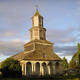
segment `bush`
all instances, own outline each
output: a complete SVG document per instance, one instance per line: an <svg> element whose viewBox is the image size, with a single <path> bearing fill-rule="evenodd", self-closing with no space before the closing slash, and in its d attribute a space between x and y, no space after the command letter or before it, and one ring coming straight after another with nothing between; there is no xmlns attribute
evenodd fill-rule
<svg viewBox="0 0 80 80"><path fill-rule="evenodd" d="M3 76L6 77L20 77L21 75L21 67L19 62L18 61L11 58L7 58L6 60L2 62L1 67L1 71Z"/></svg>

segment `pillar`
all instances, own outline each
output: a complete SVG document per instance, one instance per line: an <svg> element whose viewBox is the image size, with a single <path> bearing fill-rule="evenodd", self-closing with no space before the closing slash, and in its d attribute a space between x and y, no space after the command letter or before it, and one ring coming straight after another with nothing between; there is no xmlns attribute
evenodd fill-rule
<svg viewBox="0 0 80 80"><path fill-rule="evenodd" d="M34 73L34 63L32 63L32 76Z"/></svg>
<svg viewBox="0 0 80 80"><path fill-rule="evenodd" d="M33 71L35 75L36 72L36 64L34 62L33 66L34 68Z"/></svg>
<svg viewBox="0 0 80 80"><path fill-rule="evenodd" d="M26 75L26 62L25 64L25 77Z"/></svg>
<svg viewBox="0 0 80 80"><path fill-rule="evenodd" d="M24 70L25 67L23 63L22 66L22 75L25 75L25 68Z"/></svg>
<svg viewBox="0 0 80 80"><path fill-rule="evenodd" d="M48 75L50 75L50 67L51 66L47 65L48 71Z"/></svg>
<svg viewBox="0 0 80 80"><path fill-rule="evenodd" d="M42 75L43 77L44 73L43 67L41 62L40 64L40 75Z"/></svg>

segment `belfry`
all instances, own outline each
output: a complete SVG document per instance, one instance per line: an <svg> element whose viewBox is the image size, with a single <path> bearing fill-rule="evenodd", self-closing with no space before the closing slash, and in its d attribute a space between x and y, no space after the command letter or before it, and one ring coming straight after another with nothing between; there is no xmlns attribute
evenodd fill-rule
<svg viewBox="0 0 80 80"><path fill-rule="evenodd" d="M35 15L32 17L32 28L30 29L31 35L31 40L36 40L34 39L41 40L46 40L46 30L43 26L43 18L39 13L37 8Z"/></svg>
<svg viewBox="0 0 80 80"><path fill-rule="evenodd" d="M43 16L41 16L37 8L36 11L33 17L32 18L32 28L30 30L30 42L26 43L24 46L24 52L19 53L13 56L12 57L17 60L21 62L20 63L22 68L22 75L27 76L37 75L38 76L44 76L49 75L62 74L63 69L62 68L62 62L61 58L54 53L53 47L53 43L47 40L46 39L46 29L44 28L43 21Z"/></svg>

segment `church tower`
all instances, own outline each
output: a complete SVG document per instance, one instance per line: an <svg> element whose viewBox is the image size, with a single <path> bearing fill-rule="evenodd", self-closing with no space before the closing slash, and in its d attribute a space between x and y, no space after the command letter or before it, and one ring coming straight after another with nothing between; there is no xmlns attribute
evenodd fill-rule
<svg viewBox="0 0 80 80"><path fill-rule="evenodd" d="M30 37L31 41L34 40L46 40L46 30L43 26L43 16L41 16L37 8L36 11L36 12L32 18L32 28L30 30Z"/></svg>

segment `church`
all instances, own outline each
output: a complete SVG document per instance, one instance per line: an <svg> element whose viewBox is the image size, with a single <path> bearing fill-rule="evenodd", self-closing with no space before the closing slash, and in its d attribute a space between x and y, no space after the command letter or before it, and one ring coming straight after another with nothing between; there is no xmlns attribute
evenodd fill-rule
<svg viewBox="0 0 80 80"><path fill-rule="evenodd" d="M25 44L24 45L24 52L22 52L12 56L12 58L13 58L19 61L21 65L22 69L22 75L25 76L33 76L31 75L42 76L51 75L62 74L63 69L62 68L62 60L59 56L54 53L53 47L53 43L47 40L46 39L46 28L44 28L43 23L43 16L41 16L37 8L36 11L33 17L32 18L32 26L30 30L30 42L29 42Z"/></svg>

